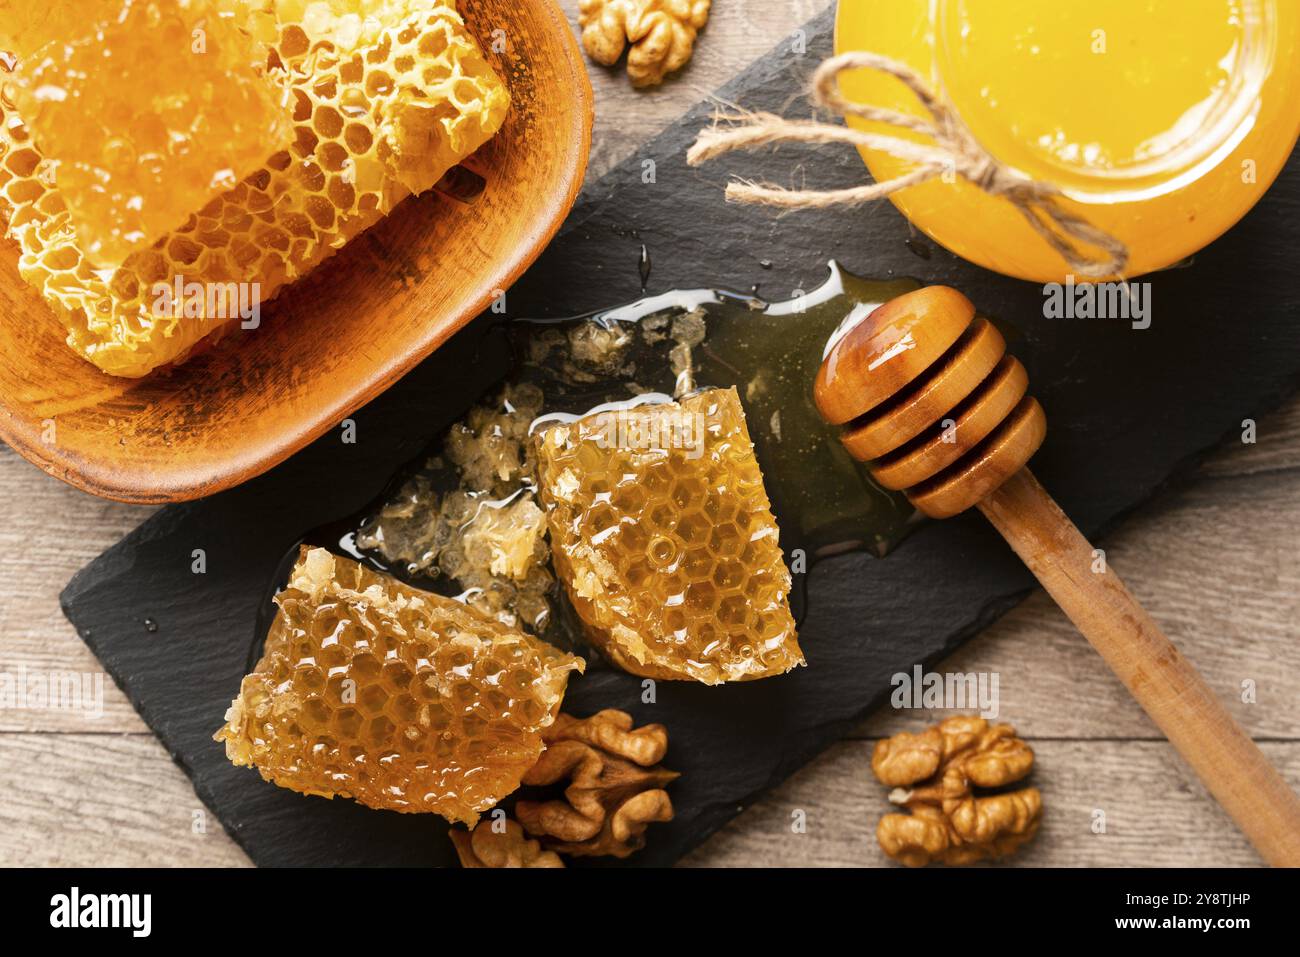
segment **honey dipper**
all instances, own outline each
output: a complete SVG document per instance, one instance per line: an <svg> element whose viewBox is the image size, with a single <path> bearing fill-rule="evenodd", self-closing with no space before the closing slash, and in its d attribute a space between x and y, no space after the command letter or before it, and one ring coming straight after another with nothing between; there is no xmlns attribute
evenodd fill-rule
<svg viewBox="0 0 1300 957"><path fill-rule="evenodd" d="M1300 800L1186 660L1108 566L1094 573L1094 549L1025 466L1046 436L1046 419L1040 404L1027 394L1028 376L1019 361L1005 353L1005 340L987 320L976 318L973 304L955 289L932 285L883 304L841 337L825 358L815 381L815 403L828 423L844 426L842 443L855 458L869 463L874 478L888 489L901 490L924 515L944 519L977 505L1102 657L1268 862L1278 866L1300 866Z"/></svg>

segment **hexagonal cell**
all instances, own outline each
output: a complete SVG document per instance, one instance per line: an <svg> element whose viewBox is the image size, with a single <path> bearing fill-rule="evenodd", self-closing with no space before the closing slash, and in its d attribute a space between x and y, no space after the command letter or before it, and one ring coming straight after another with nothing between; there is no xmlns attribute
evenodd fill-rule
<svg viewBox="0 0 1300 957"><path fill-rule="evenodd" d="M452 719L448 710L439 703L421 705L416 716L416 722L418 726L434 734L440 734L446 731L452 725Z"/></svg>
<svg viewBox="0 0 1300 957"><path fill-rule="evenodd" d="M657 503L651 506L647 516L649 524L654 528L663 532L672 532L676 527L679 520L679 512L671 503Z"/></svg>
<svg viewBox="0 0 1300 957"><path fill-rule="evenodd" d="M706 547L702 545L691 548L687 553L683 561L683 571L692 579L701 579L709 577L716 563Z"/></svg>
<svg viewBox="0 0 1300 957"><path fill-rule="evenodd" d="M41 156L34 149L25 148L12 151L4 160L4 167L15 175L21 178L32 176L41 161Z"/></svg>
<svg viewBox="0 0 1300 957"><path fill-rule="evenodd" d="M693 612L706 614L713 611L718 599L717 591L713 584L707 580L694 582L686 588L685 597L686 604Z"/></svg>
<svg viewBox="0 0 1300 957"><path fill-rule="evenodd" d="M365 736L371 746L383 746L389 743L396 732L396 727L392 720L382 714L371 719L366 729Z"/></svg>
<svg viewBox="0 0 1300 957"><path fill-rule="evenodd" d="M327 760L334 761L340 756L339 744L336 738L327 733L323 733L316 737L311 744L313 752L320 754Z"/></svg>
<svg viewBox="0 0 1300 957"><path fill-rule="evenodd" d="M322 138L332 140L343 134L344 120L335 108L322 102L316 106L313 116L313 129ZM318 89L317 96L321 95Z"/></svg>
<svg viewBox="0 0 1300 957"><path fill-rule="evenodd" d="M634 515L639 513L645 506L648 496L646 490L635 484L626 483L622 485L614 491L610 503L617 509L627 515Z"/></svg>
<svg viewBox="0 0 1300 957"><path fill-rule="evenodd" d="M319 694L325 690L326 682L326 676L321 668L314 665L300 665L295 671L293 680L295 684L310 694Z"/></svg>
<svg viewBox="0 0 1300 957"><path fill-rule="evenodd" d="M364 723L364 719L360 712L353 708L343 708L335 712L333 723L334 728L339 735L344 738L355 738L359 736Z"/></svg>
<svg viewBox="0 0 1300 957"><path fill-rule="evenodd" d="M745 545L740 532L734 525L730 523L713 528L708 539L709 548L714 556L720 558L732 558L740 555Z"/></svg>
<svg viewBox="0 0 1300 957"><path fill-rule="evenodd" d="M307 699L303 706L299 719L301 725L310 732L322 732L329 728L333 712L330 706L319 697L314 696Z"/></svg>
<svg viewBox="0 0 1300 957"><path fill-rule="evenodd" d="M382 666L376 657L372 654L359 652L352 657L351 662L352 676L359 686L372 684L380 678Z"/></svg>
<svg viewBox="0 0 1300 957"><path fill-rule="evenodd" d="M725 562L718 565L713 575L713 582L721 591L728 591L739 588L745 583L747 576L743 564L732 562Z"/></svg>
<svg viewBox="0 0 1300 957"><path fill-rule="evenodd" d="M672 475L671 468L668 463L660 461L648 466L641 478L641 483L649 494L653 496L665 496L672 486Z"/></svg>
<svg viewBox="0 0 1300 957"><path fill-rule="evenodd" d="M375 97L385 96L393 92L395 85L393 78L386 72L382 70L375 70L368 75L365 84L365 89L368 95Z"/></svg>
<svg viewBox="0 0 1300 957"><path fill-rule="evenodd" d="M704 503L706 493L705 484L699 477L687 475L679 478L675 481L671 493L671 499L680 511L701 507Z"/></svg>
<svg viewBox="0 0 1300 957"><path fill-rule="evenodd" d="M747 599L740 595L729 595L722 600L718 607L717 617L719 621L728 626L744 626L749 616L749 604Z"/></svg>
<svg viewBox="0 0 1300 957"><path fill-rule="evenodd" d="M639 515L628 515L629 520L621 523L619 547L631 555L644 552L650 542L651 534L643 522L639 521Z"/></svg>
<svg viewBox="0 0 1300 957"><path fill-rule="evenodd" d="M602 502L594 506L586 515L586 522L592 535L597 535L619 525L619 517L610 505Z"/></svg>
<svg viewBox="0 0 1300 957"><path fill-rule="evenodd" d="M736 517L739 509L736 501L730 496L712 493L707 496L703 506L703 511L713 523L724 523L733 521Z"/></svg>
<svg viewBox="0 0 1300 957"><path fill-rule="evenodd" d="M684 515L679 522L676 530L679 537L687 547L708 541L712 528L709 520L702 512L692 512Z"/></svg>
<svg viewBox="0 0 1300 957"><path fill-rule="evenodd" d="M381 679L385 687L393 693L399 693L408 687L412 678L412 673L406 662L400 659L400 652L407 650L403 645L393 649L390 658L383 663Z"/></svg>
<svg viewBox="0 0 1300 957"><path fill-rule="evenodd" d="M390 698L389 693L379 684L370 684L360 689L357 695L356 703L360 711L370 716L378 715L383 712Z"/></svg>

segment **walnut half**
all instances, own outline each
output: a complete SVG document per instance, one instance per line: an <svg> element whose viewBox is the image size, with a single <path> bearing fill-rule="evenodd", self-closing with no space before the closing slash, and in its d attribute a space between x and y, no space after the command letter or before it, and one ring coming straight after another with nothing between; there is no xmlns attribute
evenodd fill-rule
<svg viewBox="0 0 1300 957"><path fill-rule="evenodd" d="M661 84L667 74L681 69L690 59L697 34L708 22L712 0L579 0L579 18L584 48L593 60L607 66L615 64L630 43L627 70L634 86L641 87Z"/></svg>
<svg viewBox="0 0 1300 957"><path fill-rule="evenodd" d="M644 846L646 829L650 823L671 821L673 814L672 802L664 788L679 775L658 765L667 751L667 729L655 723L634 730L631 716L618 710L604 710L589 718L579 720L561 712L542 736L548 747L534 767L523 777L523 785L545 787L565 781L564 800L534 801L519 799L515 813L529 834L539 837L545 848L567 855L626 857Z"/></svg>
<svg viewBox="0 0 1300 957"><path fill-rule="evenodd" d="M977 716L956 716L918 734L902 733L877 743L872 760L873 771L882 784L894 787L888 799L911 812L884 815L877 828L878 842L888 856L910 866L923 866L934 861L957 866L1010 855L1035 836L1041 819L1042 804L1039 790L1033 787L985 796L975 795L974 788L999 788L1025 778L1033 768L1033 750L1006 724L992 725Z"/></svg>
<svg viewBox="0 0 1300 957"><path fill-rule="evenodd" d="M485 818L470 832L453 828L449 833L463 867L468 868L563 868L564 864L558 854L542 850L537 840L530 840L517 822L508 820L500 822Z"/></svg>

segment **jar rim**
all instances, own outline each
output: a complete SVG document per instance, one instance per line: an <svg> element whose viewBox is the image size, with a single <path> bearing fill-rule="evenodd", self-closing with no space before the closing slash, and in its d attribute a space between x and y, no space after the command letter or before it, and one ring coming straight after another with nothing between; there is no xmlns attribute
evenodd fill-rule
<svg viewBox="0 0 1300 957"><path fill-rule="evenodd" d="M1241 25L1242 41L1228 87L1213 95L1213 104L1198 127L1157 155L1104 168L1081 162L1075 163L1058 156L1033 155L1034 162L1011 161L989 149L990 154L1022 175L1039 180L1046 178L1069 198L1084 203L1118 203L1144 200L1181 189L1219 165L1253 129L1261 104L1261 93L1273 64L1276 42L1276 0L1239 0L1242 8ZM958 14L967 0L929 0L935 77L945 97L960 117L960 110L945 82L945 63L951 62L951 39L959 29ZM1051 173L1047 176L1025 166L1037 166Z"/></svg>

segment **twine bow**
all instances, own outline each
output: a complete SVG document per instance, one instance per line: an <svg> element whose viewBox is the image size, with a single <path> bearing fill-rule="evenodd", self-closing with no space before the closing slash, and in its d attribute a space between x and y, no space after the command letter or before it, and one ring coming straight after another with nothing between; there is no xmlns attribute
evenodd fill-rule
<svg viewBox="0 0 1300 957"><path fill-rule="evenodd" d="M1075 274L1095 279L1124 274L1130 257L1126 244L1064 207L1057 186L1030 178L1000 162L981 146L954 109L935 93L913 69L895 60L870 52L851 52L826 59L812 76L811 97L816 106L925 135L934 145L812 120L790 120L769 113L740 111L716 114L713 124L701 132L686 157L692 167L732 151L783 143L827 144L842 143L886 153L912 164L912 170L888 180L835 190L794 190L737 177L727 185L727 201L770 205L786 209L816 209L839 205L856 206L886 197L901 190L954 172L988 194L1007 199L1050 246L1060 254ZM927 120L890 109L856 103L842 97L837 81L844 70L875 69L898 78L917 96L932 118ZM1099 249L1100 257L1084 247Z"/></svg>

